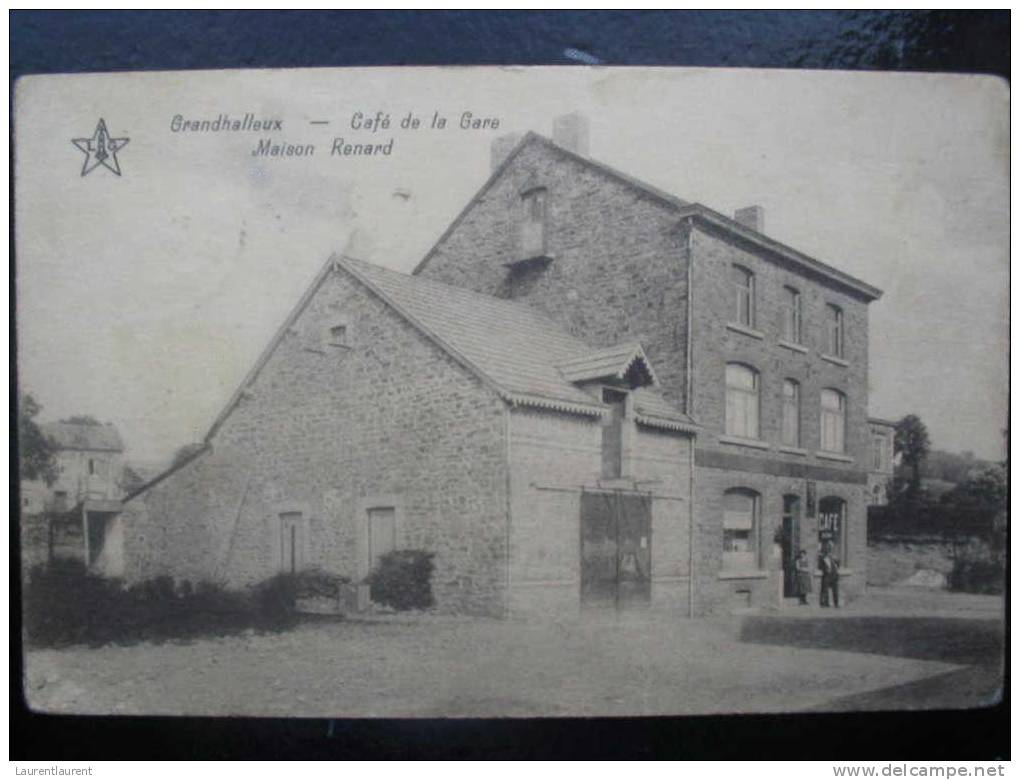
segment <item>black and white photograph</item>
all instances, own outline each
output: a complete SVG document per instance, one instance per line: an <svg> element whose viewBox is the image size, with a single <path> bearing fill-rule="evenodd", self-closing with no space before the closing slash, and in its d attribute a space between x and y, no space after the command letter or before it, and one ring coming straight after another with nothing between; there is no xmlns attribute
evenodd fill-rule
<svg viewBox="0 0 1020 780"><path fill-rule="evenodd" d="M33 712L72 715L329 718L555 718L954 710L994 707L1004 695L1009 419L1009 87L999 78L953 74L582 67L344 68L40 75L18 79L14 100L18 483L24 701Z"/></svg>

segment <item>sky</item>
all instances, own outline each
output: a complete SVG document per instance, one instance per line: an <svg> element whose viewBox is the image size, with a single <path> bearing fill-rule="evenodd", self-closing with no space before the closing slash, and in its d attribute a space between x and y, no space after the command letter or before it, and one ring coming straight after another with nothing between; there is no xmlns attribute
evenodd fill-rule
<svg viewBox="0 0 1020 780"><path fill-rule="evenodd" d="M515 68L502 67L179 72L28 77L17 82L15 102L16 298L19 388L43 404L42 421L85 413L118 425L131 459L163 461L184 444L200 439L330 253L340 250L397 270L410 271L488 177L490 142L500 134L532 130L550 136L553 117L578 110L590 119L590 156L672 193L726 213L756 203L765 209L765 233L885 291L870 307L869 411L883 418L920 414L936 448L1001 459L1008 406L1009 157L1008 86L1001 80L977 76L709 69ZM102 166L81 176L85 155L72 141L91 136L102 117L112 138L130 139L117 152L120 177ZM282 129L270 132L173 132L174 115L190 120L245 117L282 119ZM260 138L316 147L314 156L278 158L252 155ZM331 156L333 140L349 143L394 143L390 156ZM356 115L389 115L390 127L354 129ZM497 128L461 129L463 113L498 120ZM417 129L400 128L409 111L421 122ZM430 126L436 112L448 121L442 130Z"/></svg>

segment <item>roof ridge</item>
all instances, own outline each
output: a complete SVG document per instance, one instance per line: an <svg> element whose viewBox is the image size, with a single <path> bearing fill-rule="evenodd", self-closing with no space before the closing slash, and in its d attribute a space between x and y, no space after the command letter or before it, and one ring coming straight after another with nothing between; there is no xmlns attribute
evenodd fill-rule
<svg viewBox="0 0 1020 780"><path fill-rule="evenodd" d="M404 272L342 253L335 258L339 261L350 261L370 267L374 271L390 274L409 281L410 283L445 290L464 297L493 304L510 310L527 313L541 323L560 332L562 336L569 338L593 350L597 349L569 333L560 324L543 312L522 301L500 297L440 281L432 278Z"/></svg>

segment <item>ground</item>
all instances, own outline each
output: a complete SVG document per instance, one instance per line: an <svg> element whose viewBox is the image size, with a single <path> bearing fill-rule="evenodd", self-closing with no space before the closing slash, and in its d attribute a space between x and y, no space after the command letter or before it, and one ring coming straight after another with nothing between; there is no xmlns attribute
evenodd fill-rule
<svg viewBox="0 0 1020 780"><path fill-rule="evenodd" d="M1003 598L899 589L871 590L867 596L839 611L809 606L717 619L667 621L649 614L601 615L580 621L535 623L395 614L356 620L309 622L285 633L247 634L175 643L27 651L26 693L30 707L47 712L338 717L636 715L867 709L978 707L996 702L1002 679Z"/></svg>

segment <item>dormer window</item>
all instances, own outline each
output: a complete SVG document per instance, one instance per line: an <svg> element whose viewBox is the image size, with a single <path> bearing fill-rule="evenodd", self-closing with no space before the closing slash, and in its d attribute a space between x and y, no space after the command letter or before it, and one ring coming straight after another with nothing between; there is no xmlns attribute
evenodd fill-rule
<svg viewBox="0 0 1020 780"><path fill-rule="evenodd" d="M527 260L547 256L547 245L546 228L548 212L548 191L543 187L535 187L521 193L522 217L520 228L520 253L519 260Z"/></svg>

